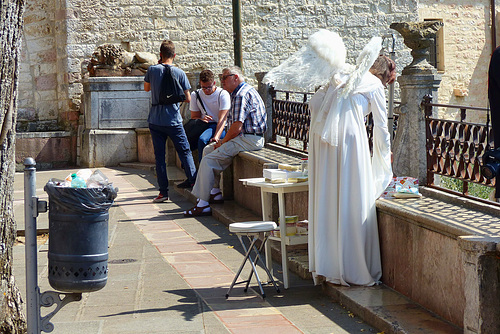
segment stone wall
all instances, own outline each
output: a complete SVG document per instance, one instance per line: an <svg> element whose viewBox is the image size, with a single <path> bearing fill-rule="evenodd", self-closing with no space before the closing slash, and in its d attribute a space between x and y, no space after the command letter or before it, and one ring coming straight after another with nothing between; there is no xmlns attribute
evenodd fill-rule
<svg viewBox="0 0 500 334"><path fill-rule="evenodd" d="M232 0L216 0L148 2L133 0L110 0L90 3L82 0L42 0L38 2L27 0L26 4L22 62L20 69L19 94L19 125L22 131L45 130L75 130L79 115L82 90L82 76L86 74L86 65L96 47L105 43L116 43L131 51L145 51L157 53L161 39L172 39L177 46L176 64L188 72L198 72L206 67L218 72L224 67L233 63L232 14ZM344 39L348 52L348 61L353 63L358 53L372 35L395 33L398 71L410 62L409 53L398 33L388 28L391 22L431 19L443 19L445 67L438 102L484 107L486 103L486 77L491 51L490 16L489 1L482 0L473 4L465 1L382 1L296 0L280 1L262 0L256 1L242 0L242 37L244 69L251 83L256 84L253 73L264 72L277 65L300 47L311 33L321 27L338 31ZM454 96L454 89L466 91L469 95L462 97ZM471 114L470 121L482 121L484 116ZM456 112L451 111L450 117L456 117Z"/></svg>
<svg viewBox="0 0 500 334"><path fill-rule="evenodd" d="M450 2L446 1L423 0L419 2L419 19L439 19L443 21L444 45L444 70L441 85L438 92L439 103L480 107L487 107L487 73L492 50L491 42L490 7L490 1L482 0L473 2L462 0ZM485 113L469 112L467 121L486 123ZM450 111L449 117L456 119L460 117L460 110ZM466 91L468 95L461 97L454 94L455 89Z"/></svg>
<svg viewBox="0 0 500 334"><path fill-rule="evenodd" d="M169 0L164 2L135 0L110 0L90 2L79 0L60 1L56 0L28 0L25 14L24 49L20 80L20 118L41 122L50 122L55 127L74 130L79 116L81 94L83 90L82 77L86 71L86 64L97 46L106 43L116 43L130 51L144 51L157 53L162 39L171 39L177 44L177 55L175 63L187 72L197 72L208 67L218 73L225 67L233 63L232 0ZM285 1L257 0L242 0L242 36L244 69L250 81L256 83L253 73L266 71L277 65L300 47L311 33L322 27L337 31L343 36L348 50L349 61L354 62L357 55L372 35L390 34L389 24L396 21L417 20L417 1L385 1L291 0ZM408 58L408 51L398 39L398 58Z"/></svg>
<svg viewBox="0 0 500 334"><path fill-rule="evenodd" d="M19 81L19 103L18 126L20 131L44 131L65 130L74 131L78 122L80 98L82 87L80 82L81 76L79 71L68 72L68 60L80 67L80 62L75 59L69 59L66 47L66 32L65 27L66 11L61 10L59 0L45 0L41 1L27 0L24 18L24 29ZM72 93L72 99L69 98Z"/></svg>

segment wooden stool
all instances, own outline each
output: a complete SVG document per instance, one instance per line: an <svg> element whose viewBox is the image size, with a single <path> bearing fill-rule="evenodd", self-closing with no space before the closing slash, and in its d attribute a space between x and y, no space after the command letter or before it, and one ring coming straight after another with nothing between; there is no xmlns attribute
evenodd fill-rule
<svg viewBox="0 0 500 334"><path fill-rule="evenodd" d="M256 266L259 260L271 281L279 294L280 291L275 282L269 270L264 263L261 258L260 252L262 251L271 231L276 229L277 227L276 223L271 221L252 221L248 222L240 222L229 224L229 231L236 234L245 252L245 257L232 282L226 294L226 300L228 297L233 287L237 284L246 283L244 291L247 292L249 284L253 274L255 274L262 298L265 299L265 295L257 270ZM247 280L239 282L236 282L247 260L251 263L252 269ZM263 239L259 248L256 247L256 243L260 235L263 235ZM243 239L245 235L249 241L249 247L247 248ZM252 250L254 251L255 257L254 259L251 254Z"/></svg>

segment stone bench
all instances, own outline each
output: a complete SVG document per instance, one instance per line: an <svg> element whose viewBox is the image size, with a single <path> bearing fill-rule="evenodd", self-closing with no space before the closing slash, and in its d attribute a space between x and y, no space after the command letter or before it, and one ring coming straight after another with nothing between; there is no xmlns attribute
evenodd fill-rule
<svg viewBox="0 0 500 334"><path fill-rule="evenodd" d="M258 151L242 152L237 155L233 161L232 168L228 171L223 173L222 185L224 197L234 199L236 203L249 209L261 217L262 211L260 189L253 187L245 187L239 180L245 178L263 177L263 170L266 164L276 164L280 163L293 164L299 164L302 158L307 157L307 154L281 148L268 143L263 149ZM307 192L301 193L285 194L285 206L287 210L286 215L298 215L300 220L307 219ZM278 220L278 212L277 195L273 195L273 219Z"/></svg>
<svg viewBox="0 0 500 334"><path fill-rule="evenodd" d="M382 261L383 283L454 324L463 328L465 333L500 333L500 219L500 208L444 193L436 190L421 187L421 192L425 195L420 199L378 199L377 205Z"/></svg>

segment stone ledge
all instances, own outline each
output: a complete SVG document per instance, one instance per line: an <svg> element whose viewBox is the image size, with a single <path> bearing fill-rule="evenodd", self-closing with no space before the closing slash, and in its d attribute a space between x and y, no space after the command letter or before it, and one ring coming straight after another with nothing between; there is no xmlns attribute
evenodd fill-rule
<svg viewBox="0 0 500 334"><path fill-rule="evenodd" d="M42 132L17 132L16 135L16 139L20 139L39 138L56 138L67 137L71 137L71 132L67 131L44 131Z"/></svg>
<svg viewBox="0 0 500 334"><path fill-rule="evenodd" d="M379 211L425 228L445 235L456 239L460 236L473 235L491 235L500 232L500 223L497 217L500 216L500 208L452 195L432 189L432 190L421 187L421 192L427 194L419 199L378 199L376 204Z"/></svg>

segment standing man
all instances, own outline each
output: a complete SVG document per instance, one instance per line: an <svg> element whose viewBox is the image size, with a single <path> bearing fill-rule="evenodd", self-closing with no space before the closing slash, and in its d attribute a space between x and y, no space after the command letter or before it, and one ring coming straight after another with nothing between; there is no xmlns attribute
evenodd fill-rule
<svg viewBox="0 0 500 334"><path fill-rule="evenodd" d="M194 183L194 177L196 169L189 145L183 126L183 121L179 107L179 103L164 105L159 104L162 78L166 71L168 65L172 74L178 81L183 89L186 98L184 102L190 102L191 98L189 91L191 87L184 71L172 65L174 59L176 55L174 43L168 40L164 40L161 44L160 49L160 63L149 67L145 76L144 90L152 92L152 104L148 118L149 127L153 143L156 165L156 172L160 194L152 201L156 203L168 201L168 182L165 157L166 153L166 140L170 137L184 168L185 173L190 184Z"/></svg>
<svg viewBox="0 0 500 334"><path fill-rule="evenodd" d="M200 74L199 84L201 88L191 93L191 100L190 104L191 116L191 120L184 126L192 152L198 148L199 161L201 162L205 146L210 142L215 142L225 137L225 127L227 115L231 103L229 93L221 88L216 86L216 84L213 72L209 70L203 70Z"/></svg>
<svg viewBox="0 0 500 334"><path fill-rule="evenodd" d="M199 200L196 206L189 210L184 212L184 216L188 217L212 215L209 203L222 203L222 194L219 187L220 179L220 173L230 165L234 156L243 151L260 150L264 145L264 134L266 130L267 117L264 103L258 92L244 81L243 73L239 67L234 66L223 70L221 82L224 89L231 93L231 106L228 117L229 130L223 140L216 140L205 147L203 158L200 165L195 185L192 192Z"/></svg>

